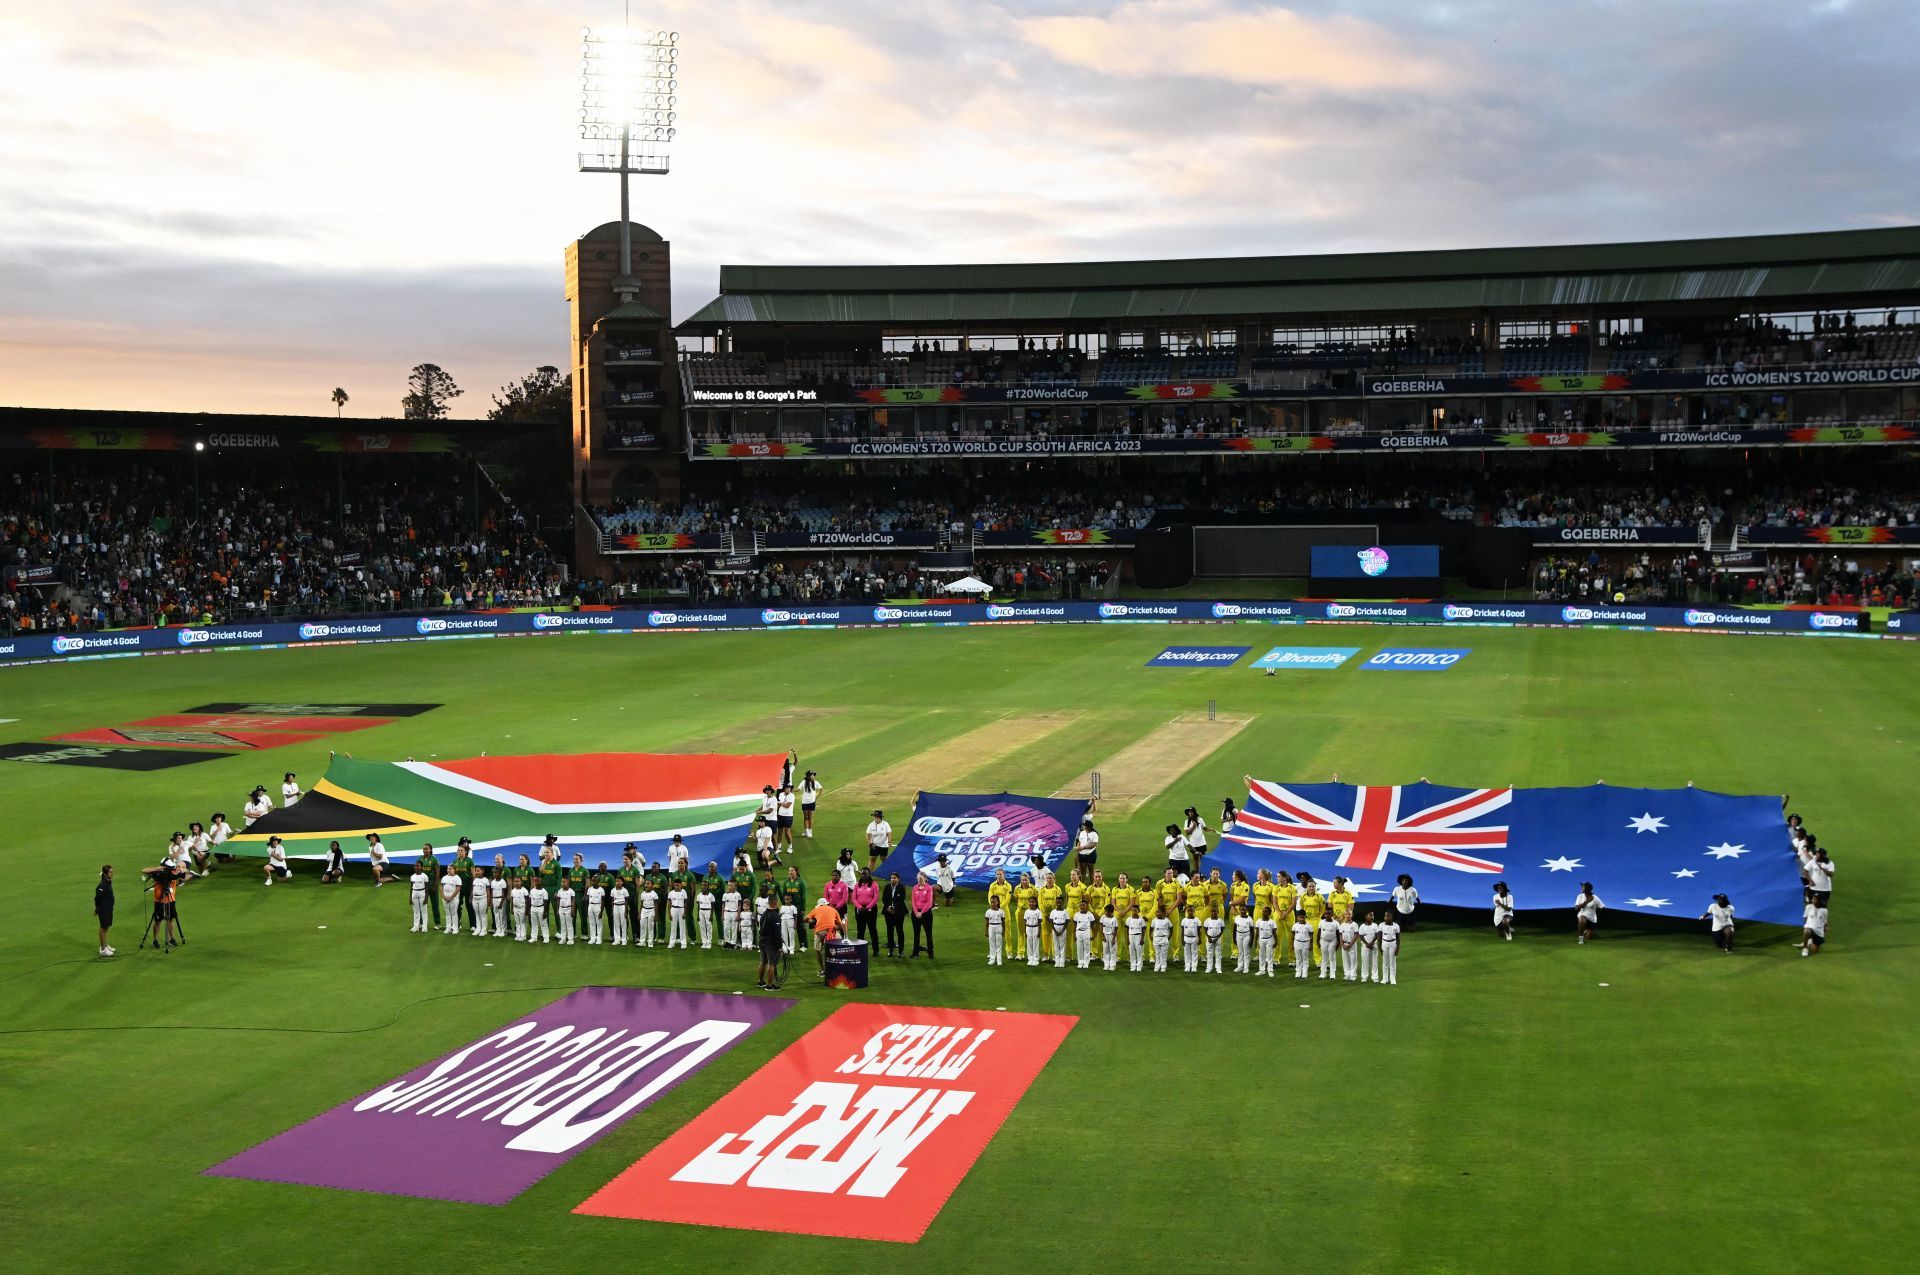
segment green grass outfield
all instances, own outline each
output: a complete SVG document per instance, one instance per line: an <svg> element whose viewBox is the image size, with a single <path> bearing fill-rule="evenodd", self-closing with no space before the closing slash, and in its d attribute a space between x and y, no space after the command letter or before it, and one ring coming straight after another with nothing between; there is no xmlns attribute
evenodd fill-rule
<svg viewBox="0 0 1920 1275"><path fill-rule="evenodd" d="M833 787L1013 710L1083 709L1081 725L969 775L968 784L1047 793L1176 711L1253 712L1257 720L1126 822L1103 819L1102 867L1140 871L1159 860L1158 826L1178 807L1242 795L1240 775L1375 782L1685 784L1756 794L1786 791L1842 867L1827 955L1802 961L1787 931L1750 925L1735 956L1720 956L1702 932L1629 932L1618 918L1594 945L1576 948L1561 916L1502 945L1481 922L1426 926L1404 944L1399 988L985 966L976 906L939 918L940 962L877 962L871 997L885 1002L1074 1013L1081 1020L917 1246L902 1246L578 1217L571 1209L846 999L802 987L797 1008L500 1209L204 1177L200 1171L585 983L629 983L728 991L751 983L744 955L503 945L408 934L403 891L319 886L306 868L290 888L263 889L244 866L183 891L190 946L170 957L133 953L142 915L133 872L156 858L167 833L293 768L309 783L324 771L324 745L141 775L0 762L0 799L11 841L0 944L0 1223L8 1272L681 1270L1034 1270L1645 1271L1911 1270L1920 1259L1920 1117L1913 797L1920 770L1920 649L1905 643L1751 636L1449 629L1444 640L1474 653L1444 674L1290 673L1142 668L1166 644L1423 646L1436 636L1404 629L1242 625L553 637L171 656L0 670L0 740L28 739L226 700L441 701L439 711L347 737L357 757L675 748L793 705L844 709L738 745L798 748L830 787L805 874L817 880L832 847L857 842L866 810L834 800ZM90 891L99 862L120 865L119 959L94 960ZM910 792L887 802L901 827Z"/></svg>

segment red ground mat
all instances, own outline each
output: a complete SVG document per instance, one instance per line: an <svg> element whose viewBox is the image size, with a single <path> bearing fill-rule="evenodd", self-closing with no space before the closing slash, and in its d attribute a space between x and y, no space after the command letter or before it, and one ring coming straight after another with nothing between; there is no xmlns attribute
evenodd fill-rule
<svg viewBox="0 0 1920 1275"><path fill-rule="evenodd" d="M145 728L189 728L221 731L338 733L354 731L388 724L394 719L374 717L305 716L243 713L217 714L188 713L163 715L145 718L114 729Z"/></svg>
<svg viewBox="0 0 1920 1275"><path fill-rule="evenodd" d="M130 723L126 726L97 728L51 736L52 740L121 746L145 746L239 752L257 751L313 741L323 736L310 732L251 732L216 730L200 727L146 727Z"/></svg>
<svg viewBox="0 0 1920 1275"><path fill-rule="evenodd" d="M578 1213L781 1232L914 1243L921 1236L1075 1023L1073 1016L850 1004L841 1008L577 1208Z"/></svg>

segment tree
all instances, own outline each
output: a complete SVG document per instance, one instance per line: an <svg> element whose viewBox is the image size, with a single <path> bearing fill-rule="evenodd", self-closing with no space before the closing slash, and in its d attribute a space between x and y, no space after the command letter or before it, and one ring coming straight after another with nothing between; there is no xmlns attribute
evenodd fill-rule
<svg viewBox="0 0 1920 1275"><path fill-rule="evenodd" d="M342 388L336 387L332 392L331 399L336 408L336 416L339 417L345 404L349 401L350 397L347 391Z"/></svg>
<svg viewBox="0 0 1920 1275"><path fill-rule="evenodd" d="M573 412L571 376L545 364L495 393L488 419L499 422L546 426L550 428L516 430L513 437L489 440L481 455L489 472L524 511L548 526L565 526L570 517L572 499L569 424Z"/></svg>
<svg viewBox="0 0 1920 1275"><path fill-rule="evenodd" d="M463 394L451 376L436 364L422 363L411 369L408 379L409 393L403 397L403 418L413 420L443 420L448 414L450 400Z"/></svg>
<svg viewBox="0 0 1920 1275"><path fill-rule="evenodd" d="M494 406L487 415L490 420L516 422L565 423L571 418L571 374L563 374L554 366L542 365L526 376L503 387L493 395Z"/></svg>

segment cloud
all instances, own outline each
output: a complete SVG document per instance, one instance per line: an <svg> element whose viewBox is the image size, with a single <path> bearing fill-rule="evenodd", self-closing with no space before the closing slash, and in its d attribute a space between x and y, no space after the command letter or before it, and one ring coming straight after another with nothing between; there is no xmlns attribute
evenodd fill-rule
<svg viewBox="0 0 1920 1275"><path fill-rule="evenodd" d="M1103 16L1067 15L1025 19L1016 24L1022 36L1064 63L1117 75L1182 75L1258 85L1307 85L1346 91L1424 87L1441 79L1441 65L1432 55L1415 53L1396 33L1382 26L1349 16L1311 17L1287 8L1237 9L1208 0L1134 0Z"/></svg>

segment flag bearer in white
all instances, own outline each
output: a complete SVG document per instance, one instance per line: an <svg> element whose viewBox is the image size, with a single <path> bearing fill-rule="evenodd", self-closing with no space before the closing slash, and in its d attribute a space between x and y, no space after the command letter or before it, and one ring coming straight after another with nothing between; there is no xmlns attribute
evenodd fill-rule
<svg viewBox="0 0 1920 1275"><path fill-rule="evenodd" d="M422 867L416 866L415 870L409 878L412 921L410 932L423 933L429 929L427 904L428 898L429 877Z"/></svg>
<svg viewBox="0 0 1920 1275"><path fill-rule="evenodd" d="M569 876L563 875L556 892L558 940L561 945L573 945L575 941L575 917L576 891Z"/></svg>
<svg viewBox="0 0 1920 1275"><path fill-rule="evenodd" d="M484 870L477 867L473 870L469 896L473 919L471 935L481 937L487 936L490 916L491 890Z"/></svg>
<svg viewBox="0 0 1920 1275"><path fill-rule="evenodd" d="M1005 912L999 907L996 899L985 912L985 931L987 943L987 962L990 967L1004 964Z"/></svg>
<svg viewBox="0 0 1920 1275"><path fill-rule="evenodd" d="M1359 979L1362 983L1377 981L1376 972L1380 927L1375 912L1366 913L1366 919L1359 927L1358 955L1360 960Z"/></svg>
<svg viewBox="0 0 1920 1275"><path fill-rule="evenodd" d="M548 911L549 897L548 892L540 878L534 877L528 893L528 914L529 942L547 943L551 941Z"/></svg>
<svg viewBox="0 0 1920 1275"><path fill-rule="evenodd" d="M1393 913L1389 913L1380 928L1376 981L1392 985L1397 984L1397 957L1402 927Z"/></svg>
<svg viewBox="0 0 1920 1275"><path fill-rule="evenodd" d="M456 936L460 931L458 915L458 901L462 888L461 880L457 874L449 871L440 878L439 891L442 900L444 917L442 933Z"/></svg>
<svg viewBox="0 0 1920 1275"><path fill-rule="evenodd" d="M601 879L597 874L592 876L586 894L588 936L587 945L601 945L603 941L603 922L606 897L606 889L601 883Z"/></svg>
<svg viewBox="0 0 1920 1275"><path fill-rule="evenodd" d="M668 929L666 945L669 949L677 945L683 949L688 946L687 918L688 895L684 888L677 886L668 892Z"/></svg>
<svg viewBox="0 0 1920 1275"><path fill-rule="evenodd" d="M709 950L713 947L714 927L714 911L717 901L709 889L703 886L700 890L696 899L696 921L698 936L703 950Z"/></svg>
<svg viewBox="0 0 1920 1275"><path fill-rule="evenodd" d="M1207 972L1218 974L1223 972L1224 945L1223 941L1226 924L1215 907L1210 909L1210 913L1201 926L1205 937L1205 965Z"/></svg>
<svg viewBox="0 0 1920 1275"><path fill-rule="evenodd" d="M658 905L658 891L643 881L639 886L637 946L648 948L655 946Z"/></svg>
<svg viewBox="0 0 1920 1275"><path fill-rule="evenodd" d="M1271 908L1265 908L1260 919L1254 926L1258 953L1257 973L1274 978L1274 961L1277 924L1273 919Z"/></svg>
<svg viewBox="0 0 1920 1275"><path fill-rule="evenodd" d="M510 893L514 938L516 942L527 942L528 924L528 907L529 897L526 877L516 878Z"/></svg>
<svg viewBox="0 0 1920 1275"><path fill-rule="evenodd" d="M1599 912L1605 905L1595 894L1591 882L1583 883L1575 904L1576 914L1577 943L1583 945L1595 934Z"/></svg>
<svg viewBox="0 0 1920 1275"><path fill-rule="evenodd" d="M1291 930L1293 940L1294 960L1294 974L1297 979L1304 979L1308 977L1307 971L1311 955L1314 933L1312 925L1307 922L1304 912L1295 912Z"/></svg>
<svg viewBox="0 0 1920 1275"><path fill-rule="evenodd" d="M609 899L612 915L612 941L614 945L626 946L629 940L628 899L629 894L624 878L616 875L614 879L615 884L609 894Z"/></svg>

